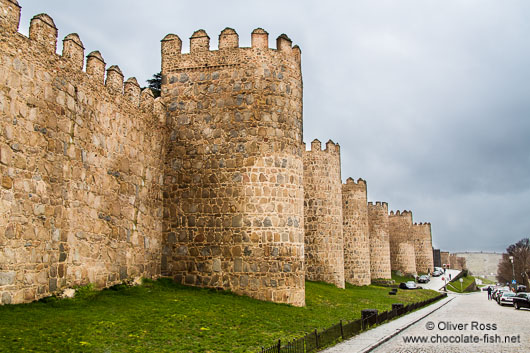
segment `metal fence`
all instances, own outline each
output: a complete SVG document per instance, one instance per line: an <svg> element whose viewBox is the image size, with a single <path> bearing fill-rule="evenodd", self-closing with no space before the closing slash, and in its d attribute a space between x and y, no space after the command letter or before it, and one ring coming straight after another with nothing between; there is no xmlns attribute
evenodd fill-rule
<svg viewBox="0 0 530 353"><path fill-rule="evenodd" d="M430 304L448 295L444 293L433 298L404 306L400 304L393 305L393 309L378 314L375 309L373 314L364 317L354 321L343 323L343 321L319 332L316 329L303 337L290 341L284 343L280 340L274 345L267 348L262 347L260 353L310 353L331 345L337 341L348 339L366 330L375 325L378 325Z"/></svg>

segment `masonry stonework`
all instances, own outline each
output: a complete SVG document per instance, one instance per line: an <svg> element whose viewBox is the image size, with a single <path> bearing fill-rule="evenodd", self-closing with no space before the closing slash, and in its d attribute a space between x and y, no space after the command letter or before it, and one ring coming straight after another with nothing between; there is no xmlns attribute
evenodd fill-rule
<svg viewBox="0 0 530 353"><path fill-rule="evenodd" d="M401 272L405 274L416 274L416 266L412 233L412 212L408 211L398 212L391 211L389 217L389 232L390 250L391 266L392 270Z"/></svg>
<svg viewBox="0 0 530 353"><path fill-rule="evenodd" d="M210 50L210 38L204 30L197 30L190 38L190 53L182 53L182 40L172 33L161 41L162 97L155 99L150 89L142 89L134 77L126 78L118 65L107 64L99 50L86 53L80 36L74 33L64 36L62 53L57 55L58 30L52 18L44 13L32 17L28 37L18 33L21 8L16 0L0 0L0 305L28 302L77 286L92 283L99 289L123 282L137 282L141 278L168 276L182 284L230 290L256 299L305 306L305 278L329 282L343 288L346 281L362 286L376 278L391 279L388 207L386 203L367 204L365 180L340 182L340 147L330 141L323 152L317 140L307 152L303 141L301 52L284 33L276 39L276 48L269 48L268 33L260 27L251 33L251 48L239 48L239 35L229 27L220 32L218 50ZM430 226L420 224L414 231L414 243L400 242L400 253L423 269L432 265L425 249L432 246Z"/></svg>
<svg viewBox="0 0 530 353"><path fill-rule="evenodd" d="M385 202L368 202L368 209L369 234L370 238L370 270L372 279L391 279L390 246L389 240L388 215L388 204Z"/></svg>
<svg viewBox="0 0 530 353"><path fill-rule="evenodd" d="M227 289L260 299L303 306L305 302L304 291L304 245L302 131L302 84L300 64L300 51L285 34L277 38L277 49L269 49L267 32L259 28L252 32L252 48L239 48L237 32L227 27L219 37L219 50L209 50L210 38L204 30L196 31L190 39L190 53L181 54L181 39L175 35L168 35L162 42L162 98L168 109L169 144L165 164L165 207L163 227L164 246L162 260L162 272L185 284Z"/></svg>
<svg viewBox="0 0 530 353"><path fill-rule="evenodd" d="M2 183L0 189L0 276L10 279L0 284L1 304L28 302L54 293L63 288L93 283L99 288L142 277L155 278L160 275L161 224L162 213L161 170L164 141L163 108L148 92L140 96L140 87L123 94L123 76L109 74L106 86L102 78L83 73L83 44L76 34L66 36L63 55L56 55L57 30L51 17L44 14L35 16L31 21L29 38L17 33L20 9L15 1L1 0L0 5L1 22L0 43L0 170ZM103 73L105 63L101 61L98 65Z"/></svg>
<svg viewBox="0 0 530 353"><path fill-rule="evenodd" d="M355 285L369 285L371 282L370 267L370 243L367 200L367 190L366 181L359 179L356 183L352 178L348 178L342 186L343 238L344 236L344 265L345 281Z"/></svg>
<svg viewBox="0 0 530 353"><path fill-rule="evenodd" d="M450 264L450 256L449 252L447 252L441 251L440 253L442 266L449 266Z"/></svg>
<svg viewBox="0 0 530 353"><path fill-rule="evenodd" d="M322 150L321 142L315 139L311 144L311 150L303 152L304 176L304 217L305 239L305 259L306 279L314 281L322 281L334 284L340 288L345 288L344 273L343 223L342 212L342 187L340 171L340 146L329 140L326 144L326 148Z"/></svg>
<svg viewBox="0 0 530 353"><path fill-rule="evenodd" d="M415 251L416 269L417 273L432 273L434 270L434 258L433 253L432 242L431 223L414 223L412 226L412 237Z"/></svg>

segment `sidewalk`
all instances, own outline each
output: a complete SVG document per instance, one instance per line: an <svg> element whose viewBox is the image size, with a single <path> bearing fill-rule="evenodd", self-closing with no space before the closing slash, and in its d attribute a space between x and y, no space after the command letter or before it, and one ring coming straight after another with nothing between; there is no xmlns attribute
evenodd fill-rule
<svg viewBox="0 0 530 353"><path fill-rule="evenodd" d="M416 311L405 316L382 325L362 333L323 351L326 353L360 353L369 352L381 344L385 342L405 329L447 304L454 299L454 295L449 294L448 297L441 300L425 308Z"/></svg>

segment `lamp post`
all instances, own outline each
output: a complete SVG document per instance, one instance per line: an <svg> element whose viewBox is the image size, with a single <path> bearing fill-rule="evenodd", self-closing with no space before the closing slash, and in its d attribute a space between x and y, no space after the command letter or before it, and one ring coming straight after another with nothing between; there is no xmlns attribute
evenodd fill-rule
<svg viewBox="0 0 530 353"><path fill-rule="evenodd" d="M512 288L515 289L515 285L514 283L515 279L514 262L514 258L513 256L509 256L510 261L512 265Z"/></svg>

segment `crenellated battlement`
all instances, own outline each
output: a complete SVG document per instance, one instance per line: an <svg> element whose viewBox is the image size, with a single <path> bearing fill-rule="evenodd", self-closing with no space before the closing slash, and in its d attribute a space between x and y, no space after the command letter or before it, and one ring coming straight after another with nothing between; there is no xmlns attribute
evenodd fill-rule
<svg viewBox="0 0 530 353"><path fill-rule="evenodd" d="M408 210L399 211L401 210L393 211L392 209L389 214L390 217L410 217L412 220L412 211Z"/></svg>
<svg viewBox="0 0 530 353"><path fill-rule="evenodd" d="M348 177L343 185L357 185L366 187L366 185L367 185L365 180L361 178L357 178L359 179L356 181L352 177Z"/></svg>
<svg viewBox="0 0 530 353"><path fill-rule="evenodd" d="M17 1L18 0L2 0L0 3L0 25L3 30L10 32L17 32L19 27L21 11L21 8Z"/></svg>
<svg viewBox="0 0 530 353"><path fill-rule="evenodd" d="M164 37L161 42L162 62L162 71L163 77L172 73L182 71L212 69L220 68L232 65L237 65L246 60L249 51L254 51L267 52L273 56L281 54L277 59L292 60L299 64L301 59L301 51L298 45L292 46L292 40L285 34L281 34L276 40L276 48L269 48L269 34L261 28L255 29L251 34L251 48L239 47L239 35L234 29L227 27L218 35L218 50L210 50L210 38L206 31L202 29L195 31L189 39L190 47L189 53L182 53L182 41L178 35L174 34L169 34Z"/></svg>
<svg viewBox="0 0 530 353"><path fill-rule="evenodd" d="M375 203L371 201L367 203L369 207L377 208L386 209L388 213L388 203L386 202L376 201Z"/></svg>
<svg viewBox="0 0 530 353"><path fill-rule="evenodd" d="M57 48L58 30L53 19L47 14L43 13L33 16L30 22L29 37L24 36L18 32L21 8L16 0L0 0L1 25L7 35L16 35L18 39L24 41L38 52L41 51L50 55L61 61L61 67L75 71L82 71L85 64L84 52L85 48L78 34L74 33L68 34L63 40L63 50L61 56L56 53ZM113 65L106 69L106 64L101 53L97 50L88 54L86 58L86 75L95 82L105 86L110 94L123 96L134 105L142 109L149 109L154 112L155 105L164 105L160 99L156 103L149 88L144 90L143 94L138 93L139 86L135 78L128 79L128 83L124 82L124 76L119 66ZM131 88L133 85L138 88Z"/></svg>
<svg viewBox="0 0 530 353"><path fill-rule="evenodd" d="M334 143L332 140L328 140L328 141L325 145L325 149L322 149L322 144L318 139L314 139L311 143L310 148L309 150L306 150L306 145L305 143L303 144L304 148L304 152L309 153L319 153L323 152L338 155L340 155L340 146L338 143Z"/></svg>

